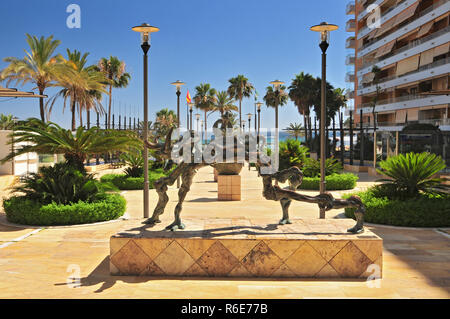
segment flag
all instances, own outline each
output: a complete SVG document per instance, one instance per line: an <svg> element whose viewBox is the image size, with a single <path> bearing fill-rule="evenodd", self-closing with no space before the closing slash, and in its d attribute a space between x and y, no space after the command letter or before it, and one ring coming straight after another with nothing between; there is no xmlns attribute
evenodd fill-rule
<svg viewBox="0 0 450 319"><path fill-rule="evenodd" d="M187 103L191 103L191 97L188 89L187 93L186 98Z"/></svg>

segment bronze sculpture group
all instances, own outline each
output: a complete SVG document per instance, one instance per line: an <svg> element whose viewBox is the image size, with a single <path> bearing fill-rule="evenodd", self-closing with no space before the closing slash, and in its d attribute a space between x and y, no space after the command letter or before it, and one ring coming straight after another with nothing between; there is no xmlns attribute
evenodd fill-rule
<svg viewBox="0 0 450 319"><path fill-rule="evenodd" d="M303 174L298 167L292 167L270 174L263 174L262 167L266 166L258 159L256 163L256 168L263 181L263 196L268 200L280 201L282 209L282 218L279 223L281 225L290 224L289 213L289 208L292 200L318 204L319 208L325 208L326 211L333 209L340 209L348 207L355 207L356 224L347 231L356 234L364 231L364 219L365 207L358 196L352 196L347 199L336 199L329 193L320 194L316 196L310 196L301 194L295 191L301 185L303 178ZM153 183L159 198L152 216L143 223L150 224L160 223L159 216L164 213L165 208L169 200L167 193L168 186L174 184L179 177L181 178L181 185L178 192L178 202L175 208L174 215L175 219L166 229L171 230L184 229L185 227L180 218L183 203L189 191L196 173L199 169L205 166L213 166L216 164L203 161L195 163L192 159L192 162L180 161L176 167L167 177L163 177ZM145 142L149 148L155 150L158 156L162 160L171 160L172 149L173 149L171 138L173 130L170 130L164 143L159 143ZM218 120L214 125L215 130L219 129L224 132L226 128L230 128L231 124L222 120ZM246 141L245 158L246 162L250 160L249 143L250 135L248 135ZM289 182L289 186L285 188L278 187L278 182L281 183ZM258 136L258 146L260 140L265 138ZM224 146L222 154L226 154ZM194 149L194 143L190 146ZM191 132L192 137L195 132Z"/></svg>

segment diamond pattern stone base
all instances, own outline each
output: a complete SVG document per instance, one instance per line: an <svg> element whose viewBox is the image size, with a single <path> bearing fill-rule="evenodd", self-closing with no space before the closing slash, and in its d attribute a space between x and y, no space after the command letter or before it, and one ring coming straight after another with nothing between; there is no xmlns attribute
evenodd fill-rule
<svg viewBox="0 0 450 319"><path fill-rule="evenodd" d="M144 226L134 227L131 231L125 230L111 237L110 270L112 275L171 276L196 277L233 277L256 278L366 278L373 274L375 264L382 273L382 256L383 244L382 239L367 229L363 234L355 235L346 233L346 229L353 225L355 221L330 219L292 220L293 224L282 226L273 224L267 224L268 220L242 219L215 219L193 220L185 219L186 230L173 232L163 230L162 224L151 228Z"/></svg>

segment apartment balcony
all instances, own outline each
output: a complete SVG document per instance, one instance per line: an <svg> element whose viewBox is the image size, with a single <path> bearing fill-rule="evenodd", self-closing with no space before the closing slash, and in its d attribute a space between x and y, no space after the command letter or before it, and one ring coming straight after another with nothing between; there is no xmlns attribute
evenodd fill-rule
<svg viewBox="0 0 450 319"><path fill-rule="evenodd" d="M355 15L355 3L356 2L352 1L348 3L346 7L346 14L349 15Z"/></svg>
<svg viewBox="0 0 450 319"><path fill-rule="evenodd" d="M351 19L347 21L346 26L346 32L355 32L356 28L356 21L355 19Z"/></svg>
<svg viewBox="0 0 450 319"><path fill-rule="evenodd" d="M404 0L404 1L395 6L390 7L390 8L383 12L383 14L380 18L380 23L383 24L392 18L397 15L402 11L409 7L417 1L418 0ZM358 38L362 38L371 32L373 29L370 28L366 26L358 30Z"/></svg>
<svg viewBox="0 0 450 319"><path fill-rule="evenodd" d="M442 75L448 74L449 66L450 62L450 58L444 58L429 64L420 67L416 70L399 76L395 75L387 77L380 79L378 86L382 90L410 83L424 80L432 77L436 77ZM376 86L369 83L361 83L358 88L357 93L360 96L367 94L372 93L376 91Z"/></svg>
<svg viewBox="0 0 450 319"><path fill-rule="evenodd" d="M400 110L414 108L418 108L426 106L434 106L439 105L448 104L449 98L446 94L428 96L421 94L417 94L415 95L410 95L382 100L378 102L375 108L375 112L387 112L391 111L394 112ZM363 114L372 114L372 107L371 103L365 103L358 106L363 109Z"/></svg>
<svg viewBox="0 0 450 319"><path fill-rule="evenodd" d="M446 14L450 11L450 0L441 0L428 8L422 12L420 14L416 19L405 26L393 32L378 39L368 43L360 48L358 51L358 56L362 57L388 43L399 38L404 35L435 19L440 16Z"/></svg>
<svg viewBox="0 0 450 319"><path fill-rule="evenodd" d="M347 72L349 73L346 73L345 81L348 82L355 82L355 74L351 72Z"/></svg>
<svg viewBox="0 0 450 319"><path fill-rule="evenodd" d="M365 10L368 7L367 1L363 1L357 0L359 3L363 5L364 9L364 10L361 10L360 14L358 16L358 21L362 20L362 19L370 13ZM385 0L377 0L372 2L372 3L380 6Z"/></svg>
<svg viewBox="0 0 450 319"><path fill-rule="evenodd" d="M346 48L348 49L353 48L351 49L355 49L356 41L355 42L355 37L349 37L348 39L347 37L346 44Z"/></svg>
<svg viewBox="0 0 450 319"><path fill-rule="evenodd" d="M355 56L351 54L350 54L346 56L346 65L354 65L355 63Z"/></svg>
<svg viewBox="0 0 450 319"><path fill-rule="evenodd" d="M362 68L358 72L358 77L360 77L364 74L371 72L372 67L375 65L381 68L392 64L404 59L418 54L428 50L446 43L450 41L450 26L449 26L422 38L414 41L382 57L368 63L363 64Z"/></svg>
<svg viewBox="0 0 450 319"><path fill-rule="evenodd" d="M353 90L347 90L346 94L345 95L347 99L354 99L355 97L355 91Z"/></svg>

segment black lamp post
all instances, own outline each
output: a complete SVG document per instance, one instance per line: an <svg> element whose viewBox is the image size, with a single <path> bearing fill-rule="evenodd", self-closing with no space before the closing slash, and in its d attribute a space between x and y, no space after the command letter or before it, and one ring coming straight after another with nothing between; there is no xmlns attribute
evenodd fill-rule
<svg viewBox="0 0 450 319"><path fill-rule="evenodd" d="M326 105L326 51L329 46L329 40L330 32L338 29L338 25L327 24L326 22L322 22L320 25L316 25L310 28L311 31L320 32L320 42L319 46L322 51L322 64L321 103L320 126L320 194L324 194L326 189L325 176L325 162L326 158L325 151L325 141ZM320 208L320 218L323 219L325 218L325 207Z"/></svg>
<svg viewBox="0 0 450 319"><path fill-rule="evenodd" d="M177 127L179 130L180 126L180 104L181 86L184 85L185 85L185 83L178 80L176 82L170 83L176 87L177 103ZM177 181L177 188L181 187L180 186L180 179L178 176Z"/></svg>
<svg viewBox="0 0 450 319"><path fill-rule="evenodd" d="M199 133L199 125L200 115L201 114L197 113L194 115L196 116L197 128L197 136Z"/></svg>
<svg viewBox="0 0 450 319"><path fill-rule="evenodd" d="M257 128L257 134L258 138L257 139L259 143L260 126L261 115L260 117L261 110L261 106L264 104L260 102L257 102L256 104L258 116L257 121L258 121ZM255 118L255 122L256 124L256 120Z"/></svg>
<svg viewBox="0 0 450 319"><path fill-rule="evenodd" d="M151 26L147 23L143 23L142 25L133 27L132 29L133 31L141 33L142 40L141 47L144 54L143 58L144 76L144 120L143 137L144 141L148 141L148 56L147 54L150 48L150 36L152 32L158 32L159 28ZM148 148L145 142L143 155L144 161L144 189L143 193L144 199L144 218L149 218L149 187L148 164Z"/></svg>
<svg viewBox="0 0 450 319"><path fill-rule="evenodd" d="M177 127L180 128L180 100L181 90L181 86L185 85L185 83L178 80L170 84L173 85L176 87L177 103Z"/></svg>
<svg viewBox="0 0 450 319"><path fill-rule="evenodd" d="M192 103L187 104L189 105L189 130L193 130L192 118L193 106L194 104Z"/></svg>

